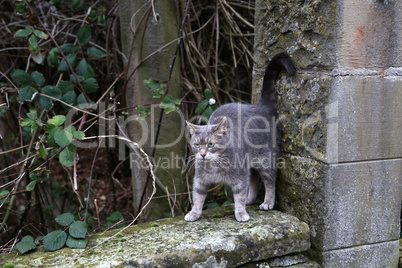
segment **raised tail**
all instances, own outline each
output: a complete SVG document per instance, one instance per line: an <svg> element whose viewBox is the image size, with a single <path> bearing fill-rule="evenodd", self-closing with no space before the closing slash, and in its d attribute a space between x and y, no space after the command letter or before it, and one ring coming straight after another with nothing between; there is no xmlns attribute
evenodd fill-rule
<svg viewBox="0 0 402 268"><path fill-rule="evenodd" d="M262 90L261 96L258 104L268 104L275 103L275 95L274 84L278 77L280 73L285 70L292 76L296 71L294 64L290 56L286 53L282 52L277 54L272 58L267 67L265 72Z"/></svg>

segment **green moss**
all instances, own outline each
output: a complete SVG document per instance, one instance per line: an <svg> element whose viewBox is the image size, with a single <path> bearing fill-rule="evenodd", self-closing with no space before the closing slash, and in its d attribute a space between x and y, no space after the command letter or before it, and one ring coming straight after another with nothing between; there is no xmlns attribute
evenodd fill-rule
<svg viewBox="0 0 402 268"><path fill-rule="evenodd" d="M251 218L249 223L243 224L236 221L234 216L226 216L233 209L233 205L204 211L202 219L191 223L184 221L183 217L172 218L158 221L159 228L153 228L149 222L133 226L124 230L122 236L115 235L122 230L113 230L89 236L90 242L86 250L65 249L52 253L45 252L39 247L38 251L24 256L13 254L6 255L7 259L0 259L0 265L11 261L18 267L44 266L62 264L61 267L95 267L92 260L95 254L105 264L116 267L122 267L136 263L140 267L148 265L162 267L190 267L194 264L227 263L227 267L239 265L250 259L258 258L266 258L275 254L274 250L283 252L289 249L300 251L307 250L309 234L307 225L301 223L295 218L276 211L265 211L255 210L256 206L252 206L247 208ZM213 215L226 215L215 219ZM285 236L283 232L289 232L289 237ZM302 237L294 240L292 236ZM121 245L124 240L124 251ZM214 255L216 259L209 259Z"/></svg>

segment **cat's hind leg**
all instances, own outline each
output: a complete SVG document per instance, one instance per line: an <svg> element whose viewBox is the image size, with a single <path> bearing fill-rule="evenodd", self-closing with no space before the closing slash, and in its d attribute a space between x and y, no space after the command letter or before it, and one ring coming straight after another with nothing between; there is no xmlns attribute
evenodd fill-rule
<svg viewBox="0 0 402 268"><path fill-rule="evenodd" d="M257 196L259 188L259 183L260 181L259 176L256 170L252 169L251 168L250 177L248 191L247 200L246 205L250 205L254 203L255 203Z"/></svg>
<svg viewBox="0 0 402 268"><path fill-rule="evenodd" d="M272 210L275 204L275 183L276 175L274 171L270 170L261 170L260 173L261 179L264 185L265 189L265 193L264 202L258 207L262 210Z"/></svg>

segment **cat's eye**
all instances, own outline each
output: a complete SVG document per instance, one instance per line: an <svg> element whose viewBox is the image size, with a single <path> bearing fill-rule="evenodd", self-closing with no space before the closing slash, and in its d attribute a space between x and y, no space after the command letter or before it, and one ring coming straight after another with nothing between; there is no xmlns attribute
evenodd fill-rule
<svg viewBox="0 0 402 268"><path fill-rule="evenodd" d="M210 142L209 144L208 142L208 147L211 148L215 146L215 143Z"/></svg>
<svg viewBox="0 0 402 268"><path fill-rule="evenodd" d="M196 143L193 145L195 148L200 148L200 144Z"/></svg>

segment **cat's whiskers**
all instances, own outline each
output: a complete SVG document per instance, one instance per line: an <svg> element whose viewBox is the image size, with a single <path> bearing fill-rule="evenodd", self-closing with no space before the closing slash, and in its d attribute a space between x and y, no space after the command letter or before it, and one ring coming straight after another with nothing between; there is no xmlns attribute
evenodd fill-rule
<svg viewBox="0 0 402 268"><path fill-rule="evenodd" d="M190 155L192 156L189 156L185 164L185 166L183 170L184 171L182 172L187 171L191 170L194 166L196 161L196 156L194 155Z"/></svg>

